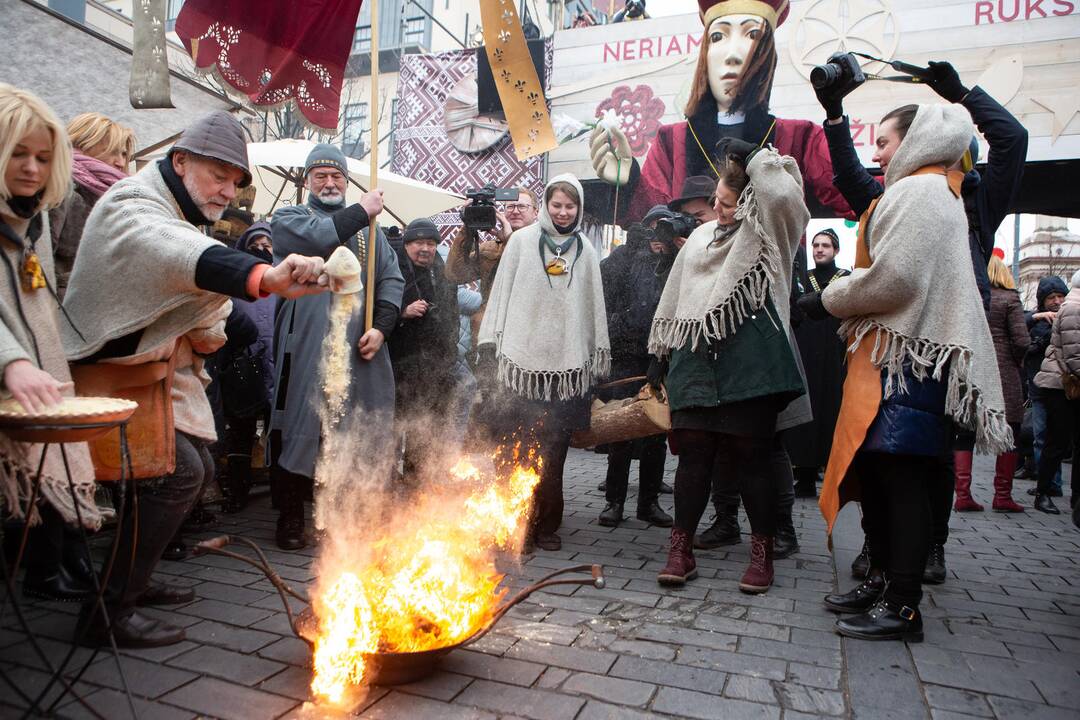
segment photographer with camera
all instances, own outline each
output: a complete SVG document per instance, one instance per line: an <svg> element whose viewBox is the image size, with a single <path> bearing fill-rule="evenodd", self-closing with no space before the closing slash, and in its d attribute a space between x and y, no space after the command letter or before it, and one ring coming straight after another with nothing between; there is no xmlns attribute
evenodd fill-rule
<svg viewBox="0 0 1080 720"><path fill-rule="evenodd" d="M973 169L978 157L978 141L974 136L969 140L968 150L950 169L964 171L961 193L968 223L967 232L971 265L984 309L989 314L991 293L987 265L994 246L996 230L1007 213L1019 188L1027 150L1028 132L1006 109L978 86L969 89L962 84L956 70L947 62L931 61L926 70L897 62L898 69L916 75L941 97L951 103L959 103L967 110L990 146L986 167L980 172ZM866 80L854 56L849 53L838 53L830 57L826 65L814 68L810 77L819 101L827 113L824 129L834 170L834 182L855 213L860 217L884 191L883 184L871 176L858 159L842 104L844 98ZM941 583L946 577L944 552L953 500L953 490L957 473L965 478L970 472L970 447L958 447L955 456L950 448L942 459L942 474L947 480L932 487L933 541L926 571L927 581ZM876 157L882 157L885 139L879 128ZM886 160L881 170L888 171Z"/></svg>
<svg viewBox="0 0 1080 720"><path fill-rule="evenodd" d="M507 241L512 233L537 222L538 202L534 192L524 187L497 189L490 185L483 188L467 191L468 202L463 212L463 225L456 233L446 261L445 276L452 283L460 285L479 281L481 294L485 305L489 296L496 272ZM476 338L483 318L484 306L472 316L472 338Z"/></svg>

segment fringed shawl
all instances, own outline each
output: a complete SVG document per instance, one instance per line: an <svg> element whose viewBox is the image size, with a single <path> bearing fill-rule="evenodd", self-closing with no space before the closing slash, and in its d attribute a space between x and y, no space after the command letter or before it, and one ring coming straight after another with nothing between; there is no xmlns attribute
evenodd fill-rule
<svg viewBox="0 0 1080 720"><path fill-rule="evenodd" d="M677 256L654 317L648 351L661 357L687 344L693 351L700 343L723 339L736 332L746 317L763 307L770 294L786 328L790 323L788 298L793 254L810 216L803 198L802 178L794 159L764 148L757 153L746 168L750 181L740 198L736 216L738 224L733 230L719 227L715 221L702 225L693 233Z"/></svg>

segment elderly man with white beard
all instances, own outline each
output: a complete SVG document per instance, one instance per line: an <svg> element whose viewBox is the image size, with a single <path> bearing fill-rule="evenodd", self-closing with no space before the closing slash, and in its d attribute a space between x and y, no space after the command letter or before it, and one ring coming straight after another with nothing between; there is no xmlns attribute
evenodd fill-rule
<svg viewBox="0 0 1080 720"><path fill-rule="evenodd" d="M373 244L368 239L370 220L383 210L382 190L365 192L358 203L346 205L347 159L338 147L319 143L309 153L304 170L308 203L280 208L271 218L275 258L293 251L328 258L341 245L365 259L361 246L375 251L375 278L367 278L366 262L362 262L362 284L374 283L373 327L364 329L364 292L347 330L350 347L349 386L343 404L346 414L364 417L364 454L371 477L389 477L394 445L393 435L395 384L388 348L384 344L396 326L405 285L395 253L380 229ZM270 426L269 446L271 487L280 513L275 538L280 549L296 550L306 545L304 501L313 480L323 433L318 408L325 402L320 375L323 342L330 328L331 297L327 295L282 303L275 321L275 370L277 374Z"/></svg>
<svg viewBox="0 0 1080 720"><path fill-rule="evenodd" d="M213 415L204 390L209 383L202 359L225 343L224 322L231 309L231 296L251 300L274 293L286 298L321 292L322 258L293 255L274 266L218 242L198 229L219 219L238 189L250 183L244 130L233 116L218 111L199 120L182 134L165 158L114 184L96 204L86 223L63 304L70 322L63 325L63 341L69 360L84 366L76 375L93 375L109 394L134 385L141 376L148 387L160 381L151 371L167 362L174 366L171 395L173 428L161 421L161 437L175 441L175 454L164 463L175 470L139 480L139 522L125 521L116 563L104 595L116 642L122 647L152 647L176 643L184 639L184 629L138 612L137 606L177 604L195 599L191 589L151 583L151 572L214 470L206 445L216 440ZM79 626L88 629L84 639L92 644L108 643L108 623L90 602L84 607ZM139 435L133 443L154 441Z"/></svg>

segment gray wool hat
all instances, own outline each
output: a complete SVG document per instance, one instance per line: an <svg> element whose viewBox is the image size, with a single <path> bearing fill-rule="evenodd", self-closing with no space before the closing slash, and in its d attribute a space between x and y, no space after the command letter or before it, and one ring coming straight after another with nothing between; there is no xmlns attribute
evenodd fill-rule
<svg viewBox="0 0 1080 720"><path fill-rule="evenodd" d="M347 176L349 172L346 157L339 147L325 143L319 143L312 149L306 159L303 173L305 177L315 167L332 167L339 170Z"/></svg>
<svg viewBox="0 0 1080 720"><path fill-rule="evenodd" d="M406 244L413 241L423 239L433 240L438 243L441 238L437 227L429 218L419 218L410 222L404 231L403 236L403 242Z"/></svg>
<svg viewBox="0 0 1080 720"><path fill-rule="evenodd" d="M186 129L170 149L169 154L181 149L202 156L214 159L241 169L245 175L240 187L247 187L252 181L247 152L247 141L244 129L238 120L230 113L219 110L204 116Z"/></svg>

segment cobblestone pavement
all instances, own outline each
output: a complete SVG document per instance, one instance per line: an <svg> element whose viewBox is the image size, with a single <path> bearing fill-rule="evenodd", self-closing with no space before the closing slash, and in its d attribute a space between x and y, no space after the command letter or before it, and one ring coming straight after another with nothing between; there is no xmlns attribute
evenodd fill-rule
<svg viewBox="0 0 1080 720"><path fill-rule="evenodd" d="M572 450L566 469L566 515L561 552L539 552L511 574L514 587L570 564L600 562L607 568L607 589L568 587L537 594L501 621L495 631L467 650L453 651L438 674L414 685L371 691L361 716L375 718L532 718L542 720L671 717L700 718L1020 718L1080 718L1080 534L1063 515L974 513L953 517L946 584L929 588L924 605L926 642L912 645L841 640L831 629L835 618L820 605L823 593L852 586L848 567L862 541L855 507L844 510L837 530L835 558L826 550L822 519L813 501L797 500L795 517L803 551L777 563L776 585L764 596L741 595L736 586L747 558L747 542L717 551L698 551L701 578L679 591L661 590L654 578L664 559L667 532L631 519L615 530L595 523L604 500L596 488L605 468L604 457ZM307 646L291 636L278 598L265 578L229 559L211 556L161 564L163 580L194 586L199 599L163 615L187 627L188 640L171 648L123 653L124 670L142 718L164 719L202 717L237 719L299 717L310 677ZM282 577L299 586L309 581L313 551L282 553L272 546L273 513L264 497L241 515L226 518L213 532L233 532L259 540ZM24 635L14 631L10 607L0 630L0 669L25 692L41 690L45 676ZM113 658L99 655L76 686L98 713L110 719L130 717ZM26 603L27 616L53 664L62 658L74 621L75 606ZM985 457L977 461L977 496L989 506L992 463ZM0 690L0 717L20 717L14 692ZM62 717L91 717L80 705L65 699L58 712ZM1028 505L1027 482L1018 482L1016 495ZM84 663L90 651L79 649L73 661Z"/></svg>

